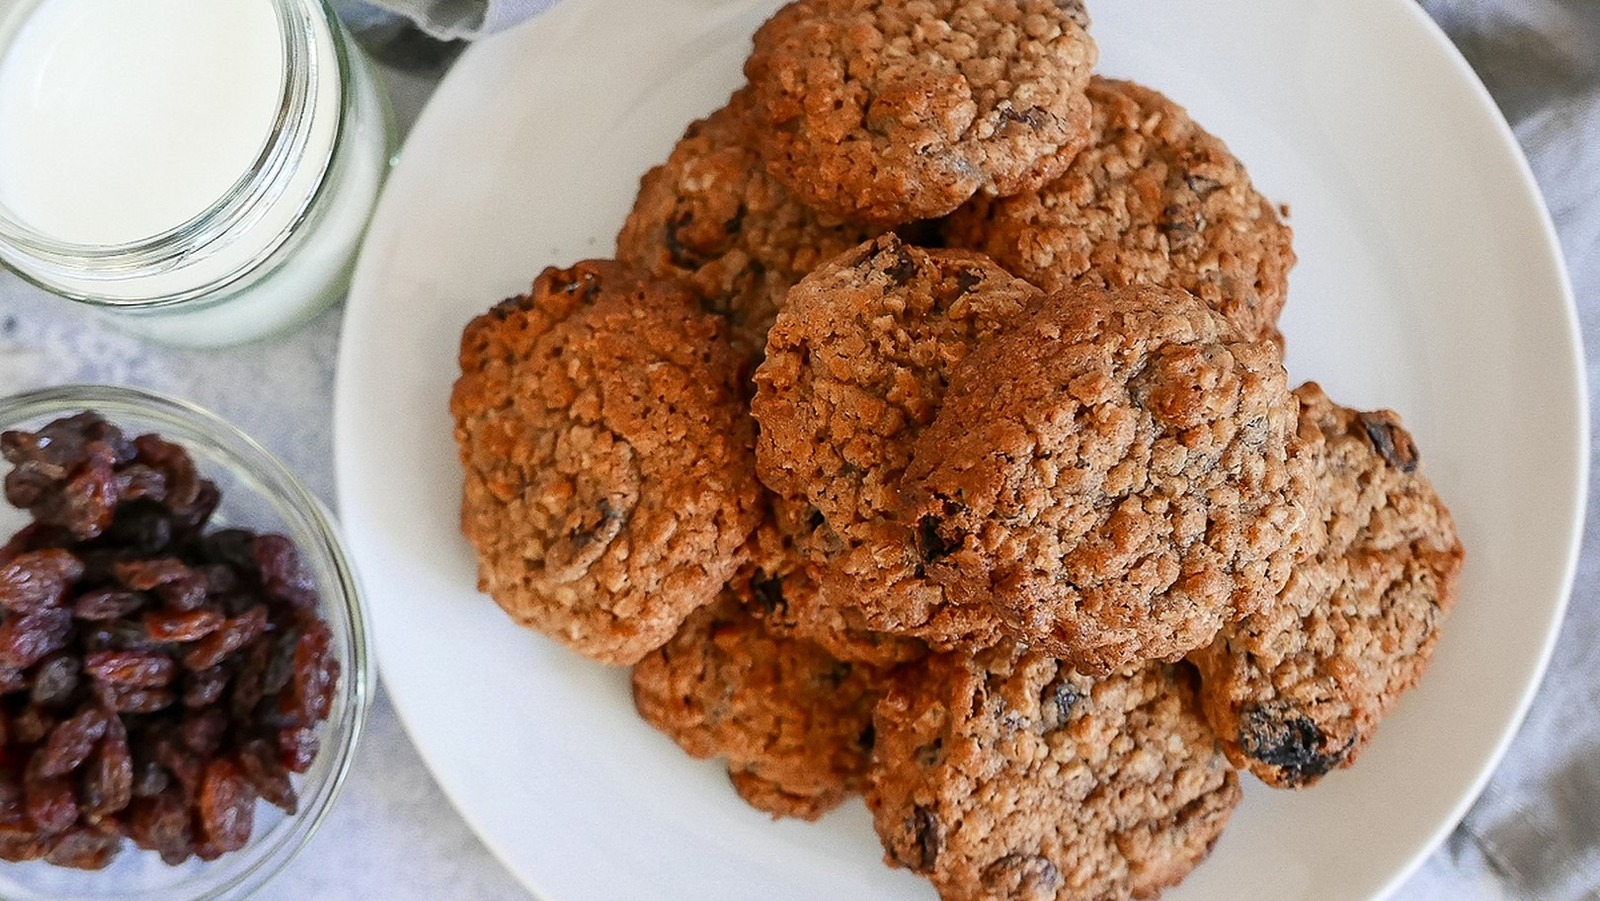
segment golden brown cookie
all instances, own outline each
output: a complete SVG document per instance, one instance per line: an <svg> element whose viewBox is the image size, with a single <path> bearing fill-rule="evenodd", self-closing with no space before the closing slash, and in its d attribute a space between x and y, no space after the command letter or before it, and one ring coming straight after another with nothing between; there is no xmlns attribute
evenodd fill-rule
<svg viewBox="0 0 1600 901"><path fill-rule="evenodd" d="M669 639L690 611L711 601L742 561L743 548L760 515L752 452L753 424L741 407L740 360L723 337L721 320L700 310L686 289L642 280L609 261L590 261L540 274L529 295L508 300L470 322L463 334L451 408L465 478L461 528L478 552L480 587L514 618L601 662L630 664Z"/></svg>
<svg viewBox="0 0 1600 901"><path fill-rule="evenodd" d="M1084 90L1097 56L1082 3L1047 0L923 0L913 3L878 0L800 0L783 8L758 30L745 71L754 92L758 143L772 175L806 204L838 216L888 226L945 215L979 191L1003 196L1042 185L1060 172L1088 138L1089 105Z"/></svg>
<svg viewBox="0 0 1600 901"><path fill-rule="evenodd" d="M1139 284L1179 287L1197 295L1251 338L1280 340L1276 324L1286 296L1289 271L1295 262L1291 230L1252 185L1245 169L1222 142L1199 127L1181 107L1155 91L1133 83L1095 77L1087 90L1094 109L1089 148L1078 153L1062 175L1040 189L1001 199L980 196L948 218L943 229L948 245L982 250L1017 275L1053 292L1079 281L1111 287Z"/></svg>
<svg viewBox="0 0 1600 901"><path fill-rule="evenodd" d="M953 368L944 401L931 425L916 438L902 488L902 523L915 533L925 571L961 603L993 603L1014 634L1088 672L1107 673L1149 659L1173 660L1210 641L1222 625L1265 607L1283 586L1306 541L1310 478L1295 435L1297 409L1276 344L1243 340L1226 320L1185 291L1151 288L1076 288L1045 299L1006 331L983 344Z"/></svg>
<svg viewBox="0 0 1600 901"><path fill-rule="evenodd" d="M760 424L757 465L761 479L795 511L798 545L818 566L817 577L830 596L859 610L862 624L872 630L910 634L938 644L991 641L998 631L998 619L987 606L950 604L941 587L925 575L911 532L894 521L900 480L916 437L934 420L952 369L979 341L993 335L1040 294L977 253L918 249L887 234L825 265L796 286L770 334L765 361L757 371L752 413Z"/></svg>
<svg viewBox="0 0 1600 901"><path fill-rule="evenodd" d="M929 651L922 641L909 636L872 630L865 625L862 614L848 599L824 590L815 574L818 565L807 560L794 540L804 530L793 523L783 524L786 503L773 496L772 512L758 527L751 540L750 565L747 572L731 586L772 635L805 639L816 643L838 660L887 667L925 657Z"/></svg>
<svg viewBox="0 0 1600 901"><path fill-rule="evenodd" d="M874 737L870 713L881 692L882 674L872 667L836 661L814 642L775 636L731 593L715 604L696 611L670 642L638 663L633 670L633 696L640 715L695 757L726 757L733 786L749 804L776 815L815 819L861 787Z"/></svg>
<svg viewBox="0 0 1600 901"><path fill-rule="evenodd" d="M1199 710L1192 671L1184 664L1153 664L1104 678L1085 677L1045 655L1006 644L972 655L942 655L898 674L874 715L877 737L866 795L888 861L928 877L945 900L1025 898L1029 901L1146 898L1179 881L1208 854L1241 797L1239 783Z"/></svg>
<svg viewBox="0 0 1600 901"><path fill-rule="evenodd" d="M636 202L617 239L617 255L620 262L662 278L678 278L694 290L706 309L729 317L731 340L744 355L758 359L788 288L821 263L881 231L821 214L800 203L767 174L753 145L749 89L740 89L724 107L690 126L665 163L644 174Z"/></svg>
<svg viewBox="0 0 1600 901"><path fill-rule="evenodd" d="M1279 787L1307 787L1335 768L1350 766L1370 741L1380 721L1428 668L1443 620L1454 605L1464 553L1448 510L1419 470L1420 455L1397 415L1389 411L1359 412L1335 405L1314 382L1295 390L1301 404L1299 427L1315 465L1317 553L1297 570L1275 606L1225 628L1212 644L1190 656L1203 673L1202 693L1207 712L1233 762Z"/></svg>

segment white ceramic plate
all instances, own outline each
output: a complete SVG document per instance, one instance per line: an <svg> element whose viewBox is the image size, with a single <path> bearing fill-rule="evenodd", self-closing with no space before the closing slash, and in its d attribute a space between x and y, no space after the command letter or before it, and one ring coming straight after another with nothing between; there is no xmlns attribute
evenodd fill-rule
<svg viewBox="0 0 1600 901"><path fill-rule="evenodd" d="M1569 589L1586 474L1585 404L1572 302L1548 219L1508 129L1467 67L1410 0L1103 0L1093 7L1105 73L1135 77L1169 93L1233 146L1269 197L1291 204L1300 257L1284 322L1294 380L1316 378L1345 405L1396 407L1417 435L1428 473L1456 513L1469 554L1458 611L1445 629L1432 672L1384 727L1359 765L1302 794L1272 792L1255 783L1212 856L1172 899L1374 898L1395 887L1446 833L1482 785L1520 719L1549 651ZM496 299L522 291L540 268L608 254L642 172L663 158L688 121L717 107L738 82L750 35L772 0L568 0L548 16L473 47L447 79L413 132L368 235L348 306L337 395L336 452L343 520L369 592L381 671L402 718L442 786L499 857L544 899L930 899L927 884L883 866L864 806L855 801L816 825L772 821L738 801L717 763L692 761L633 715L624 671L602 669L516 628L474 588L472 553L456 531L459 476L446 407L461 326Z"/></svg>

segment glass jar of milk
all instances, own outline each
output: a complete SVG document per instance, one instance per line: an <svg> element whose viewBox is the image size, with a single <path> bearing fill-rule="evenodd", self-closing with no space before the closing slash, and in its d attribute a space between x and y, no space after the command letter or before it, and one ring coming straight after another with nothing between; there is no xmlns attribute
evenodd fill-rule
<svg viewBox="0 0 1600 901"><path fill-rule="evenodd" d="M0 0L0 261L53 293L96 306L124 328L170 344L211 348L248 341L301 324L340 296L391 154L389 114L364 60L323 0Z"/></svg>

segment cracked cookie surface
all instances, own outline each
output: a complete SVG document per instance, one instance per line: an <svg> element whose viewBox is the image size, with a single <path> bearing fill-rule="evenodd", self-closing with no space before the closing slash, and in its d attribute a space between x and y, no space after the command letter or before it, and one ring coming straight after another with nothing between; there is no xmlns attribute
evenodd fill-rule
<svg viewBox="0 0 1600 901"><path fill-rule="evenodd" d="M878 233L877 229L821 214L802 204L766 173L754 145L748 87L735 93L725 107L690 125L665 163L644 174L637 199L617 239L618 260L659 277L680 279L694 290L705 308L728 317L732 342L745 356L759 358L768 331L790 287L819 264Z"/></svg>
<svg viewBox="0 0 1600 901"><path fill-rule="evenodd" d="M815 819L861 788L874 736L871 715L882 688L882 674L870 666L840 662L811 641L774 635L731 591L715 604L695 611L672 640L634 666L632 681L635 705L643 719L667 734L693 757L725 757L734 788L749 804L774 815Z"/></svg>
<svg viewBox="0 0 1600 901"><path fill-rule="evenodd" d="M1208 854L1242 795L1237 779L1198 708L1192 671L1184 664L1153 664L1103 678L1084 676L1041 653L1024 651L1009 643L970 655L942 655L896 674L875 713L877 739L866 795L888 861L928 877L946 901L1006 898L1032 901L1150 897L1180 880Z"/></svg>
<svg viewBox="0 0 1600 901"><path fill-rule="evenodd" d="M1084 91L1097 56L1082 3L1048 0L800 0L781 9L757 31L745 71L754 92L760 145L770 173L809 205L839 216L888 226L944 215L978 192L1006 195L1041 185L1060 172L1088 138L1089 104Z"/></svg>
<svg viewBox="0 0 1600 901"><path fill-rule="evenodd" d="M1419 469L1420 458L1409 434L1393 411L1361 412L1335 405L1316 383L1307 383L1294 392L1301 402L1300 429L1314 462L1315 554L1296 570L1275 606L1225 628L1211 645L1190 655L1203 674L1202 692L1207 712L1232 760L1280 788L1309 786L1334 768L1349 766L1370 741L1380 721L1428 668L1441 625L1454 604L1464 553L1450 514Z"/></svg>
<svg viewBox="0 0 1600 901"><path fill-rule="evenodd" d="M468 323L460 344L460 372L450 402L465 477L460 526L479 556L479 585L512 617L601 662L630 664L669 639L690 611L711 601L742 561L744 543L759 519L759 486L753 474L753 423L742 410L739 360L721 332L723 326L678 286L640 280L610 261L588 261L567 269L548 269L535 281L530 294L503 302Z"/></svg>
<svg viewBox="0 0 1600 901"><path fill-rule="evenodd" d="M937 644L991 640L997 633L998 620L986 606L950 604L941 587L926 576L910 532L894 520L900 481L916 438L935 418L952 368L980 341L997 333L1041 293L976 253L918 249L887 234L822 267L796 286L770 334L766 358L754 377L758 388L750 409L760 425L757 453L759 475L796 513L797 544L817 565L818 578L834 598L851 603L869 629L910 634Z"/></svg>
<svg viewBox="0 0 1600 901"><path fill-rule="evenodd" d="M1247 338L1281 340L1276 324L1286 297L1289 272L1295 263L1291 230L1252 184L1246 170L1221 141L1200 128L1182 108L1158 92L1136 84L1095 77L1087 90L1094 109L1090 145L1077 154L1064 173L1040 189L1005 198L976 197L942 225L947 244L981 250L1012 272L1052 292L1080 281L1110 287L1143 284L1184 288L1233 321Z"/></svg>
<svg viewBox="0 0 1600 901"><path fill-rule="evenodd" d="M1210 641L1224 624L1263 608L1283 586L1306 541L1310 480L1295 432L1297 407L1275 344L1242 340L1223 318L1186 292L1151 288L1077 288L1048 298L956 366L934 423L916 438L902 488L901 523L915 534L926 571L958 601L988 600L1002 613L1011 632L1086 671L1105 673L1148 659L1174 659Z"/></svg>

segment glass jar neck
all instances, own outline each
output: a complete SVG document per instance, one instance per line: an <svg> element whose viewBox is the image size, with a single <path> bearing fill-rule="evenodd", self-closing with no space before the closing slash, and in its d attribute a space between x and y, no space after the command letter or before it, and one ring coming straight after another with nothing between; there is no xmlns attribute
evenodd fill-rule
<svg viewBox="0 0 1600 901"><path fill-rule="evenodd" d="M332 153L332 142L315 142L319 116L341 116L341 103L318 102L330 89L339 90L342 48L330 23L331 14L319 0L271 0L280 30L283 67L277 106L259 154L223 195L190 219L149 237L118 244L91 244L62 241L27 225L0 203L0 257L25 278L53 292L79 300L109 306L157 307L175 304L210 294L242 278L280 247L308 206ZM10 17L0 17L0 48L5 47L28 15L46 0L17 2ZM239 248L246 234L256 238L243 253L233 254L220 266L223 248ZM281 204L299 204L286 227L282 221ZM254 234L264 224L279 231L264 241ZM318 169L310 191L304 188L307 167Z"/></svg>

